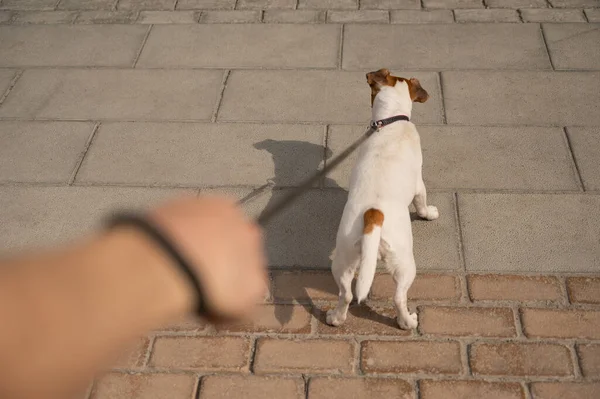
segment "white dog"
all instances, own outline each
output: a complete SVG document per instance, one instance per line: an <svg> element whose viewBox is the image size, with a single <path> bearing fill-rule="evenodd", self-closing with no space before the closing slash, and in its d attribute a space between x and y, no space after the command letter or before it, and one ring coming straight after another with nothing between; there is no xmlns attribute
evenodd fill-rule
<svg viewBox="0 0 600 399"><path fill-rule="evenodd" d="M418 322L417 315L408 311L407 302L407 292L415 277L416 267L413 252L413 243L409 205L413 203L419 216L428 220L435 220L439 215L436 207L426 205L426 190L422 177L422 156L419 135L414 124L410 120L413 102L426 102L429 96L416 78L407 79L390 75L386 68L366 75L367 81L371 88L372 119L380 128L361 147L351 176L349 194L337 234L336 247L332 254L332 272L339 289L339 305L327 313L327 323L336 326L341 325L346 319L348 307L352 299L351 285L356 269L359 268L356 290L357 299L359 303L367 297L375 275L377 260L382 259L397 285L394 300L397 311L397 321L401 329L417 328Z"/></svg>

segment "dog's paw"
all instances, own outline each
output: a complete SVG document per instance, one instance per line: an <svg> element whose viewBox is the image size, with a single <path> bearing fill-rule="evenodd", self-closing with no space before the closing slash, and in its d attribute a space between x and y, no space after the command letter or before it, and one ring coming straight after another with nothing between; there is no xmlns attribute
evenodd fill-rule
<svg viewBox="0 0 600 399"><path fill-rule="evenodd" d="M342 325L345 321L346 317L342 317L337 310L338 309L332 309L327 312L326 319L327 324L333 326L338 326Z"/></svg>
<svg viewBox="0 0 600 399"><path fill-rule="evenodd" d="M418 315L415 313L410 313L408 318L407 319L401 318L403 317L398 317L397 320L399 327L404 330L408 330L416 328L418 325Z"/></svg>
<svg viewBox="0 0 600 399"><path fill-rule="evenodd" d="M429 220L434 220L438 218L439 216L439 212L436 206L429 205L428 207L427 205L427 214L426 219Z"/></svg>

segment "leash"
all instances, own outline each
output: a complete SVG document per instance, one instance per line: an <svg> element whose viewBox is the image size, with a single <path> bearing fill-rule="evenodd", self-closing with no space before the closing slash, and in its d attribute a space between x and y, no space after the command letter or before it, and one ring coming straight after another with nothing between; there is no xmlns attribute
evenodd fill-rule
<svg viewBox="0 0 600 399"><path fill-rule="evenodd" d="M379 129L394 122L402 120L409 121L408 117L404 115L398 115L393 117L371 122L365 133L351 145L339 155L332 159L322 170L306 180L286 195L279 201L272 206L266 209L257 219L258 224L263 227L276 215L291 204L306 191L313 187L314 183L327 175L346 159L350 155L363 143Z"/></svg>

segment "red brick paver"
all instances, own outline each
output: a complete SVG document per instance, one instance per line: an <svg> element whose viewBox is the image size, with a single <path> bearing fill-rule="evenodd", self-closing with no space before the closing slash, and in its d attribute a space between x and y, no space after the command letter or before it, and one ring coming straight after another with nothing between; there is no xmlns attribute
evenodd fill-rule
<svg viewBox="0 0 600 399"><path fill-rule="evenodd" d="M370 378L314 378L310 381L308 398L313 399L360 399L372 397L373 398L393 398L406 399L415 398L414 393L413 386L409 383L403 380L396 379Z"/></svg>
<svg viewBox="0 0 600 399"><path fill-rule="evenodd" d="M473 301L488 300L534 301L559 301L562 297L560 283L556 277L532 276L514 276L492 275L473 275L468 278L470 296Z"/></svg>
<svg viewBox="0 0 600 399"><path fill-rule="evenodd" d="M201 385L199 399L260 399L269 398L276 394L276 398L287 399L300 399L304 398L304 381L299 377L294 378L284 377L270 377L248 376L225 375L221 376L210 376L203 378Z"/></svg>
<svg viewBox="0 0 600 399"><path fill-rule="evenodd" d="M105 376L97 383L93 390L91 398L96 399L186 399L191 398L196 388L197 378L191 375L181 374L121 374L113 373Z"/></svg>
<svg viewBox="0 0 600 399"><path fill-rule="evenodd" d="M522 399L524 395L522 386L518 383L514 383L478 381L441 381L423 380L420 384L421 399L462 399L469 398L502 399Z"/></svg>
<svg viewBox="0 0 600 399"><path fill-rule="evenodd" d="M346 374L352 372L354 359L354 346L350 341L340 340L296 340L274 339L261 339L257 344L254 370L258 373L306 373L315 372L319 373Z"/></svg>
<svg viewBox="0 0 600 399"><path fill-rule="evenodd" d="M179 369L195 369L209 371L247 371L248 357L250 349L250 343L248 339L236 337L204 337L200 338L180 337L164 337L156 340L152 357L150 363L151 367Z"/></svg>
<svg viewBox="0 0 600 399"><path fill-rule="evenodd" d="M474 374L495 375L530 376L566 376L574 374L569 351L567 347L558 344L516 343L501 343L495 344L481 343L473 345L470 351L471 368Z"/></svg>
<svg viewBox="0 0 600 399"><path fill-rule="evenodd" d="M459 342L434 342L422 341L388 342L368 341L363 343L361 368L366 373L400 373L459 374L462 370Z"/></svg>
<svg viewBox="0 0 600 399"><path fill-rule="evenodd" d="M420 313L420 331L424 334L459 336L511 337L516 335L513 312L508 308L476 308L454 307L424 307Z"/></svg>
<svg viewBox="0 0 600 399"><path fill-rule="evenodd" d="M91 399L160 398L189 399L196 395L200 399L226 398L355 399L382 397L414 399L513 399L600 398L600 300L597 290L599 278L555 275L544 276L436 273L419 274L410 292L409 307L419 315L419 329L408 331L398 329L393 299L395 285L389 273L377 273L369 299L363 304L351 303L345 324L334 328L325 323L325 314L337 303L337 289L329 271L291 272L272 272L272 300L260 308L251 322L212 326L204 320L187 319L159 329L149 337L136 341L114 366L115 371L98 380L93 387Z"/></svg>
<svg viewBox="0 0 600 399"><path fill-rule="evenodd" d="M569 292L569 296L572 303L583 303L600 304L600 277L593 278L589 277L573 277L567 279L567 285Z"/></svg>

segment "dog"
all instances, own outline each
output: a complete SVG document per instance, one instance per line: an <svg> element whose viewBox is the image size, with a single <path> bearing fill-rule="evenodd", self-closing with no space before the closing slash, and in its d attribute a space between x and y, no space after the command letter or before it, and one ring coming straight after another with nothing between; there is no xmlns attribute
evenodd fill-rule
<svg viewBox="0 0 600 399"><path fill-rule="evenodd" d="M387 68L365 74L371 90L372 121L379 129L359 148L358 159L351 173L349 193L337 233L336 246L332 253L332 273L339 289L339 301L337 307L327 312L326 323L335 326L343 324L346 319L349 305L353 298L351 284L358 267L356 293L358 304L366 299L374 279L377 261L381 260L392 275L396 285L394 301L397 312L397 323L401 329L414 329L418 324L417 314L409 312L407 305L407 293L416 275L409 205L413 203L419 217L429 220L438 219L439 213L435 206L427 205L426 190L422 177L422 154L419 135L415 126L410 120L413 102L425 103L429 97L417 79L392 76Z"/></svg>

